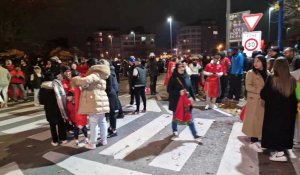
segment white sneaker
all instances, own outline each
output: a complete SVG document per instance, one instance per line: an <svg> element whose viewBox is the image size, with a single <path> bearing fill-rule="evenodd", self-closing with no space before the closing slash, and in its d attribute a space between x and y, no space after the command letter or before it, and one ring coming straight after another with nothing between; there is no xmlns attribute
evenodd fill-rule
<svg viewBox="0 0 300 175"><path fill-rule="evenodd" d="M271 153L271 156L268 158L272 161L285 162L287 161L287 157L286 157L284 152L282 151L278 152Z"/></svg>
<svg viewBox="0 0 300 175"><path fill-rule="evenodd" d="M51 142L51 145L54 146L58 146L58 145L57 141L55 144L55 142Z"/></svg>
<svg viewBox="0 0 300 175"><path fill-rule="evenodd" d="M210 105L206 105L205 107L205 111L206 110L210 109Z"/></svg>
<svg viewBox="0 0 300 175"><path fill-rule="evenodd" d="M259 153L262 153L263 151L262 147L261 149L260 143L256 142L255 143L251 143L249 146L250 148Z"/></svg>

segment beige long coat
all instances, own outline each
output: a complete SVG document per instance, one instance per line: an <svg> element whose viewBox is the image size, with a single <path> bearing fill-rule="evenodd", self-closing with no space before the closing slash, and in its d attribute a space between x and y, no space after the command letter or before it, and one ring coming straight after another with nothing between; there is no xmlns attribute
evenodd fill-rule
<svg viewBox="0 0 300 175"><path fill-rule="evenodd" d="M72 80L72 84L76 86L78 86L82 88L82 92L80 98L80 102L78 112L80 114L99 114L108 113L110 109L109 107L109 103L107 95L105 91L106 87L106 80L110 74L110 68L106 65L96 65L91 67L88 71L86 75L86 77L74 77Z"/></svg>
<svg viewBox="0 0 300 175"><path fill-rule="evenodd" d="M246 78L246 82L247 100L246 107L245 118L242 130L243 133L250 137L254 137L261 138L264 116L264 102L260 97L260 93L265 83L261 75L256 73L251 70L247 73Z"/></svg>

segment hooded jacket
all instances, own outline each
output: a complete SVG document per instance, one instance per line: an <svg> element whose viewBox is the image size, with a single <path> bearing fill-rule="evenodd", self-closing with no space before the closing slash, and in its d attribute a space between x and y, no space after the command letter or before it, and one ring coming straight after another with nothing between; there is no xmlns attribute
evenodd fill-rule
<svg viewBox="0 0 300 175"><path fill-rule="evenodd" d="M110 74L110 70L109 66L105 65L93 65L88 71L86 75L86 77L74 77L72 80L72 85L78 86L82 88L82 92L80 98L79 108L78 113L81 114L101 114L109 112L110 108L109 107L109 103L107 95L105 91L106 87L106 80L109 76Z"/></svg>

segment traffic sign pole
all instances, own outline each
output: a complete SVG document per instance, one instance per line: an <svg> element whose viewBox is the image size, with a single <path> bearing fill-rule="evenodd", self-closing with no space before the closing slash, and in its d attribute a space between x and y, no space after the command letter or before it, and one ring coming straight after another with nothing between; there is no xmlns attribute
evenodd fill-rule
<svg viewBox="0 0 300 175"><path fill-rule="evenodd" d="M284 9L283 5L284 7L284 0L278 0L280 8L279 10L278 17L278 45L281 50L283 49L282 37L283 29L283 21Z"/></svg>

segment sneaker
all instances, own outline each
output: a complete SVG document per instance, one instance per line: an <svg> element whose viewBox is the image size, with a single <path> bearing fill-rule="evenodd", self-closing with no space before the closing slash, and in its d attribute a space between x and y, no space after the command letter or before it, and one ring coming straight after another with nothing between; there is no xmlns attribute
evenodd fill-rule
<svg viewBox="0 0 300 175"><path fill-rule="evenodd" d="M51 142L51 145L54 146L58 146L58 143L56 142Z"/></svg>
<svg viewBox="0 0 300 175"><path fill-rule="evenodd" d="M197 142L201 142L202 141L202 137L198 135L195 135L194 138Z"/></svg>
<svg viewBox="0 0 300 175"><path fill-rule="evenodd" d="M263 151L263 150L260 145L260 143L256 142L252 143L249 145L250 148L259 153L262 153Z"/></svg>
<svg viewBox="0 0 300 175"><path fill-rule="evenodd" d="M108 144L108 142L106 141L102 141L102 140L98 142L96 146L100 147L98 146L104 146Z"/></svg>
<svg viewBox="0 0 300 175"><path fill-rule="evenodd" d="M210 107L213 109L217 109L219 107L215 104L214 104Z"/></svg>
<svg viewBox="0 0 300 175"><path fill-rule="evenodd" d="M177 132L173 132L173 136L172 136L171 140L175 140L179 138L178 132L176 131Z"/></svg>
<svg viewBox="0 0 300 175"><path fill-rule="evenodd" d="M112 131L110 131L107 137L108 138L114 137L118 135L116 130Z"/></svg>
<svg viewBox="0 0 300 175"><path fill-rule="evenodd" d="M210 109L210 105L206 105L204 109L206 110Z"/></svg>
<svg viewBox="0 0 300 175"><path fill-rule="evenodd" d="M282 151L278 152L271 153L271 156L268 158L272 161L283 162L285 162L287 161L287 157L286 157L284 152Z"/></svg>
<svg viewBox="0 0 300 175"><path fill-rule="evenodd" d="M69 142L66 140L64 140L60 143L63 144L67 144Z"/></svg>
<svg viewBox="0 0 300 175"><path fill-rule="evenodd" d="M96 144L86 144L85 147L87 149L93 150L96 149Z"/></svg>
<svg viewBox="0 0 300 175"><path fill-rule="evenodd" d="M80 143L77 139L75 142L76 147L77 145L78 147Z"/></svg>

